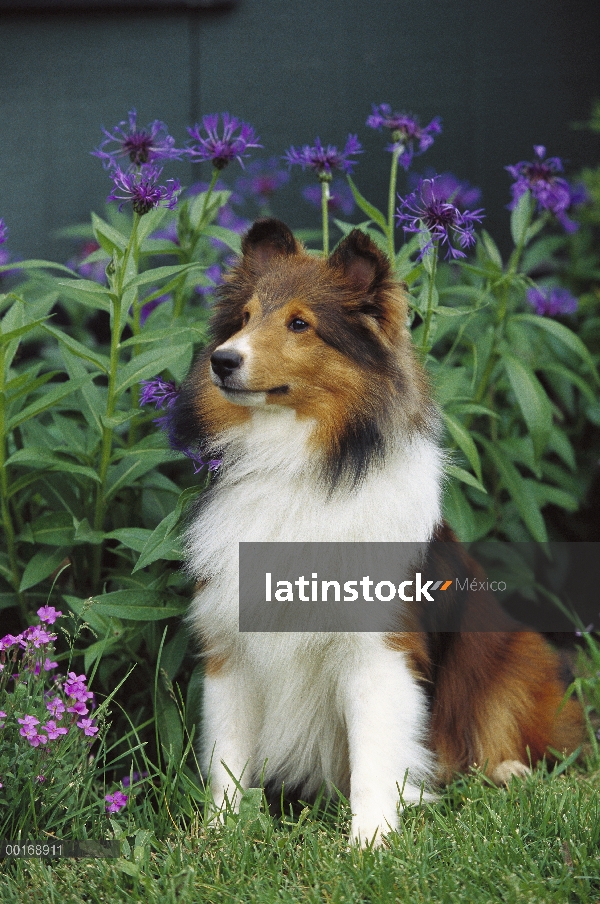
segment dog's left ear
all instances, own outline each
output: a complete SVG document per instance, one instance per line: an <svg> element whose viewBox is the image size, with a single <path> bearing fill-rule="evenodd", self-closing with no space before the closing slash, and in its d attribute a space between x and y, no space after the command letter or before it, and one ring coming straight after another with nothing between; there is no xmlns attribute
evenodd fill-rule
<svg viewBox="0 0 600 904"><path fill-rule="evenodd" d="M378 248L369 236L355 228L338 246L328 260L328 264L336 274L342 277L349 291L344 304L347 311L369 319L364 322L382 330L393 344L397 343L405 327L407 316L407 301L401 285L394 281L388 259Z"/></svg>
<svg viewBox="0 0 600 904"><path fill-rule="evenodd" d="M290 229L280 220L273 218L261 218L254 223L247 233L243 236L241 245L244 263L249 264L256 275L260 275L268 269L276 257L283 257L298 253L299 247Z"/></svg>
<svg viewBox="0 0 600 904"><path fill-rule="evenodd" d="M358 229L354 229L338 246L329 258L328 263L330 267L340 270L356 291L369 295L375 292L390 276L390 270L389 263L385 255L379 250L370 237Z"/></svg>

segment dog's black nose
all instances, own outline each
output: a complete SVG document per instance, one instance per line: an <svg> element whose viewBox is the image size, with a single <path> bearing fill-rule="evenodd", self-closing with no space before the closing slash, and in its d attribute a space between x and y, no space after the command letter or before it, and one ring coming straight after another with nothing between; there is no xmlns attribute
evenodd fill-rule
<svg viewBox="0 0 600 904"><path fill-rule="evenodd" d="M234 371L239 368L243 361L243 357L235 351L231 350L217 350L211 356L211 365L214 372L224 381Z"/></svg>

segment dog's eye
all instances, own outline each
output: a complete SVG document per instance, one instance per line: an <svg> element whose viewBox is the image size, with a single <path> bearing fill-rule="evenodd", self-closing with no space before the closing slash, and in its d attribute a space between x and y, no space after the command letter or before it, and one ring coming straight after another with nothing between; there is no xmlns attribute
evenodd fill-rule
<svg viewBox="0 0 600 904"><path fill-rule="evenodd" d="M245 311L242 316L242 326L246 326L249 321L250 317L250 313L247 311Z"/></svg>
<svg viewBox="0 0 600 904"><path fill-rule="evenodd" d="M291 331L296 332L301 332L305 331L309 328L309 324L305 321L300 318L295 317L291 321L288 327Z"/></svg>

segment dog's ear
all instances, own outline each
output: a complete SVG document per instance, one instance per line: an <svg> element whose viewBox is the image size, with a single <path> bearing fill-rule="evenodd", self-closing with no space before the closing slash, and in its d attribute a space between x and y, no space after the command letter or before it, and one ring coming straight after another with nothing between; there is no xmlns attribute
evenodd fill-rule
<svg viewBox="0 0 600 904"><path fill-rule="evenodd" d="M355 228L339 245L328 260L328 264L335 274L344 281L347 292L344 306L348 312L366 318L365 323L383 331L391 342L396 344L405 328L407 316L407 301L403 290L407 286L398 284L393 278L388 258L382 253L369 236Z"/></svg>
<svg viewBox="0 0 600 904"><path fill-rule="evenodd" d="M248 232L243 236L241 245L244 262L249 262L254 272L259 275L270 266L274 258L298 253L299 246L290 229L280 220L273 218L261 218L255 222Z"/></svg>
<svg viewBox="0 0 600 904"><path fill-rule="evenodd" d="M329 258L328 262L329 266L343 274L357 292L367 295L374 293L390 277L390 270L389 263L385 255L379 250L370 237L358 229L354 229L348 235L338 246Z"/></svg>

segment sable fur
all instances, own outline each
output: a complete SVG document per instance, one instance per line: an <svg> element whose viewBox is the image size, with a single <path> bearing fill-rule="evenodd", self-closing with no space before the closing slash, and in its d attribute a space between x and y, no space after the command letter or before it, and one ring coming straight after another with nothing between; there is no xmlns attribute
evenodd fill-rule
<svg viewBox="0 0 600 904"><path fill-rule="evenodd" d="M316 793L322 782L349 795L353 814L352 837L363 843L398 825L398 785L407 803L421 799L421 782L432 784L477 765L501 783L547 754L547 747L569 752L581 742L581 712L574 701L559 709L564 691L559 658L540 635L520 631L489 595L481 616L481 595L444 593L443 603L419 611L408 608L398 632L386 634L243 634L238 631L238 541L427 542L438 574L475 574L477 570L442 523L441 494L444 457L438 442L438 419L408 333L406 291L392 279L387 260L367 236L355 229L327 260L307 253L285 225L273 219L258 221L242 239L242 255L220 291L211 324L211 343L195 364L176 403L173 435L178 444L224 455L221 472L192 513L185 541L189 572L199 581L188 619L203 645L206 662L201 754L217 807L237 795L229 772L245 787L257 782L297 789L302 796ZM458 618L465 631L448 633Z"/></svg>

